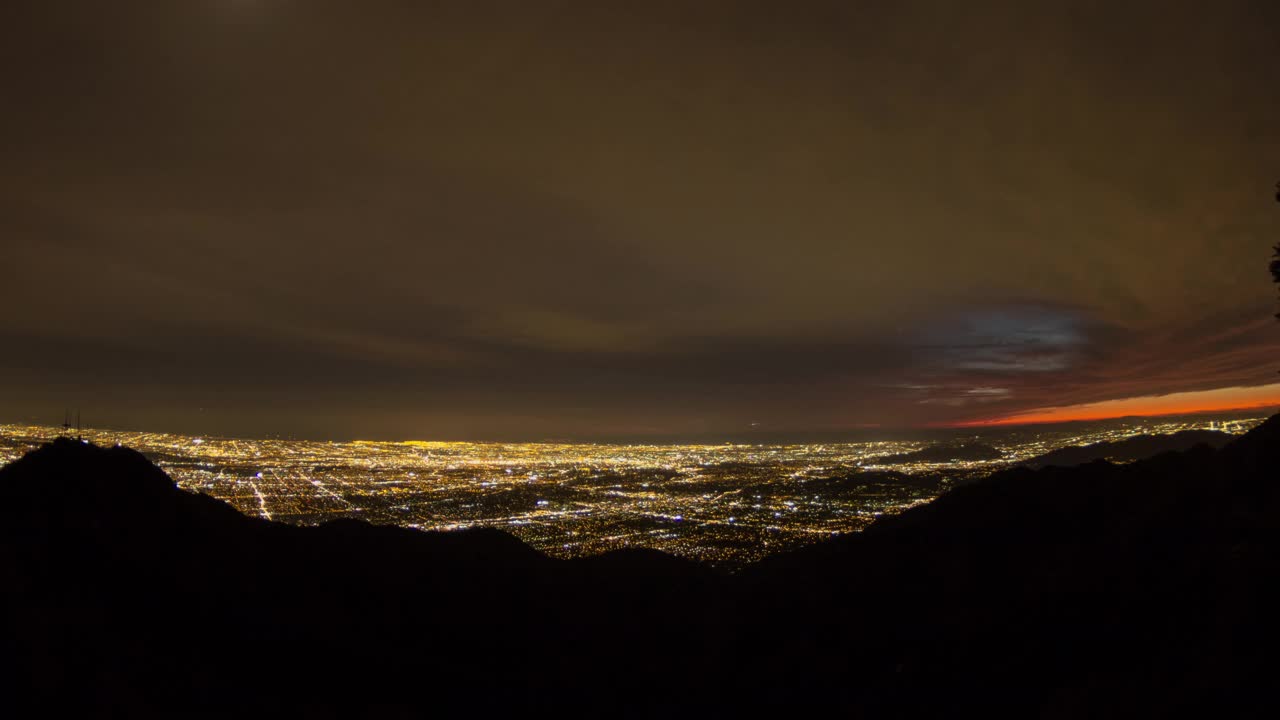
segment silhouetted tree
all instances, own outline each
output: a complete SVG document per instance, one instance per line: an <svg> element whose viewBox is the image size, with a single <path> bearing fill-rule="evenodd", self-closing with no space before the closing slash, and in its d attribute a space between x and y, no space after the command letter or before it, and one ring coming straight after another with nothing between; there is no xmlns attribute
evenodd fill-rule
<svg viewBox="0 0 1280 720"><path fill-rule="evenodd" d="M1269 266L1270 271L1273 277L1275 283L1280 284L1280 244L1273 246L1273 256ZM1280 181L1276 185L1277 190L1276 197L1277 202L1280 202ZM1280 312L1275 316L1280 320Z"/></svg>

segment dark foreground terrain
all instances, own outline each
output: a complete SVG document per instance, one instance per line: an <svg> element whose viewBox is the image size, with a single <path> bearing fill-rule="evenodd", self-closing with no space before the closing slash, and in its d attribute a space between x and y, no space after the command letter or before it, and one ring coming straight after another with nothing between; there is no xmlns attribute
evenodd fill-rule
<svg viewBox="0 0 1280 720"><path fill-rule="evenodd" d="M247 518L217 500L184 492L138 453L65 441L53 443L0 470L0 560L4 613L0 636L0 697L15 717L73 710L79 716L208 715L343 717L492 716L511 711L542 710L570 716L957 716L1274 716L1280 602L1280 419L1279 415L1221 450L1202 447L1121 466L1098 462L1077 467L1005 471L853 535L766 560L730 577L654 551L621 552L573 562L549 559L499 531L424 533L347 521L306 529Z"/></svg>

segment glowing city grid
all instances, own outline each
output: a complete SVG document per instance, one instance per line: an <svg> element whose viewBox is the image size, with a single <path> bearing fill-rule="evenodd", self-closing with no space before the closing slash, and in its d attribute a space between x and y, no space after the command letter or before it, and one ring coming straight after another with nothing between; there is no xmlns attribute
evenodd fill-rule
<svg viewBox="0 0 1280 720"><path fill-rule="evenodd" d="M1230 419L1133 419L1088 425L1000 430L971 436L1004 452L1004 459L969 462L878 464L879 457L918 450L931 444L923 441L769 445L642 445L432 442L328 442L197 437L161 433L84 430L83 439L105 445L121 444L143 452L185 489L222 499L248 515L308 526L342 517L426 530L451 530L482 526L503 529L552 556L574 557L630 547L652 548L730 568L837 534L860 530L876 518L930 500L950 487L1061 447L1190 429L1216 429L1240 434L1262 421L1261 417ZM0 462L8 462L65 432L53 427L0 425Z"/></svg>

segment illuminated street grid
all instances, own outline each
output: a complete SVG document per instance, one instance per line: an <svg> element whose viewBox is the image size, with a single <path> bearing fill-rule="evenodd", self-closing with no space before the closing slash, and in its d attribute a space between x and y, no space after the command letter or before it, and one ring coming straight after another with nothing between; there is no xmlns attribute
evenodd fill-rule
<svg viewBox="0 0 1280 720"><path fill-rule="evenodd" d="M1212 427L1242 433L1263 418L1228 420L1140 420L1048 429L999 430L970 436L1006 452L1005 460L941 464L875 465L876 457L919 450L930 442L871 442L811 445L642 445L401 442L330 442L204 438L156 433L86 430L84 438L103 445L122 444L145 453L186 489L220 498L247 514L295 524L316 524L339 517L431 530L448 530L479 526L500 527L553 556L572 557L627 547L653 548L730 567L835 534L859 530L875 518L932 499L948 486L1061 447L1185 429ZM50 427L0 425L0 461L8 462L62 432Z"/></svg>

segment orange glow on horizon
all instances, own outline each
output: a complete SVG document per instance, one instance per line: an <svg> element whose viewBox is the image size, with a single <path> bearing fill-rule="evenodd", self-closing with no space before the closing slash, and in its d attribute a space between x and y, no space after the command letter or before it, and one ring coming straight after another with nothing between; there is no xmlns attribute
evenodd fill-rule
<svg viewBox="0 0 1280 720"><path fill-rule="evenodd" d="M974 420L947 424L953 427L995 426L1089 421L1134 416L1160 416L1280 407L1280 383L1267 385L1251 387L1231 387L1212 390L1174 393L1166 395L1136 397L1065 406L1049 407L1027 410L996 418Z"/></svg>

